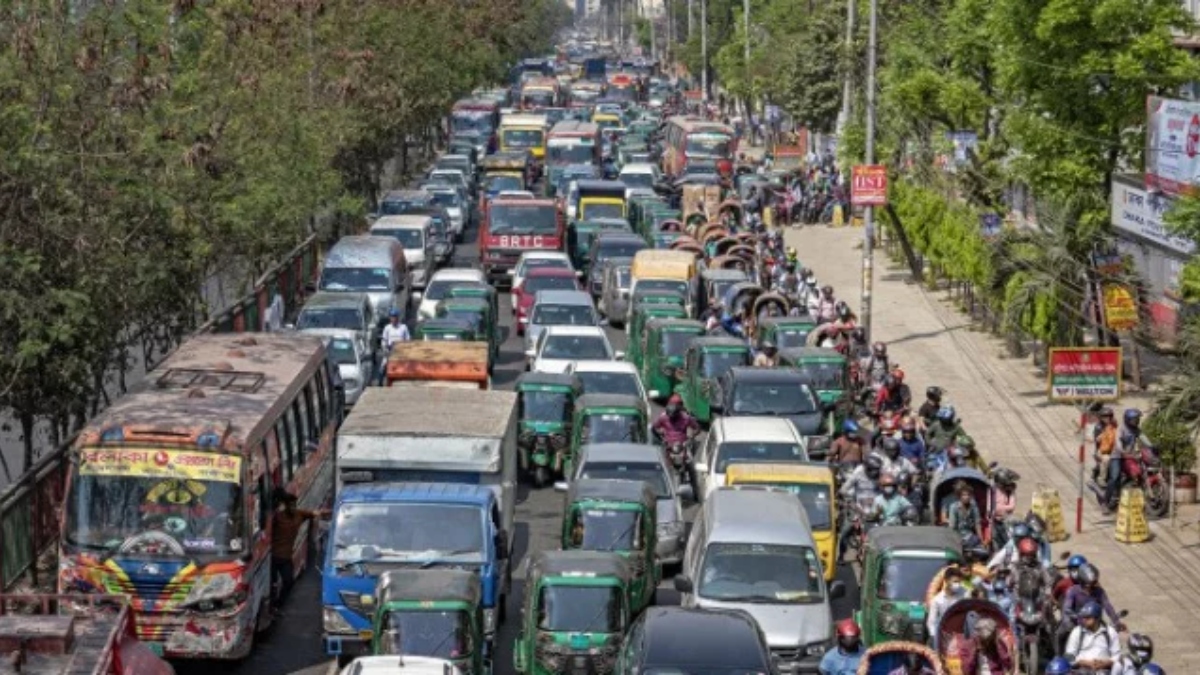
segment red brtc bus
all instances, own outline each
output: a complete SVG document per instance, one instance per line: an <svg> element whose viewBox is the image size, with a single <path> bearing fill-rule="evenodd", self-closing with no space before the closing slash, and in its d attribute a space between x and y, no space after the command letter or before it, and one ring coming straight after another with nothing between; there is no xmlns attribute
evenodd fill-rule
<svg viewBox="0 0 1200 675"><path fill-rule="evenodd" d="M562 250L565 234L565 222L554 199L496 198L490 204L480 232L479 245L481 267L492 283L504 284L510 280L508 272L514 268L522 253L531 250Z"/></svg>

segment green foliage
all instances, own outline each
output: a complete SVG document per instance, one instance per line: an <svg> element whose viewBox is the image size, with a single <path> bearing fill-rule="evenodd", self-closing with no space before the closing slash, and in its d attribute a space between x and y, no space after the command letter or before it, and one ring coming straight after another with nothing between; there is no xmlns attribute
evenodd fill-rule
<svg viewBox="0 0 1200 675"><path fill-rule="evenodd" d="M1177 474L1193 472L1196 464L1197 454L1194 430L1181 416L1169 414L1166 410L1159 409L1148 415L1143 424L1143 430L1154 445L1162 462L1164 470L1174 470Z"/></svg>
<svg viewBox="0 0 1200 675"><path fill-rule="evenodd" d="M844 49L835 47L844 43L845 9L834 2L820 6L782 51L781 83L778 93L785 108L796 119L811 129L824 132L833 131L842 103L842 80Z"/></svg>
<svg viewBox="0 0 1200 675"><path fill-rule="evenodd" d="M230 265L254 271L306 238L312 214L347 208L360 212L374 195L383 163L442 119L450 103L475 87L496 81L514 58L548 50L556 30L570 21L570 10L558 0L467 0L455 3L414 0L219 0L204 3L148 0L85 4L33 0L0 5L0 177L0 407L13 411L24 427L43 417L64 429L85 416L101 392L106 371L123 362L128 341L149 330L178 340L200 319L199 290L206 277Z"/></svg>

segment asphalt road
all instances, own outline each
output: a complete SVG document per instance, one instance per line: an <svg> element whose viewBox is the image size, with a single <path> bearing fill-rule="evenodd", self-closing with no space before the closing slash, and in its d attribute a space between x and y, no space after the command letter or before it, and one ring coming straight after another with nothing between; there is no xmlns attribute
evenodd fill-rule
<svg viewBox="0 0 1200 675"><path fill-rule="evenodd" d="M279 621L262 637L249 657L239 663L196 661L175 663L179 675L207 674L215 671L235 675L280 675L303 672L307 675L325 672L330 662L321 649L320 569L312 565L298 581ZM549 487L538 490L523 485L518 494L513 587L508 598L508 620L500 629L494 661L494 675L512 675L512 643L517 635L521 608L524 560L530 551L559 549L558 536L564 497ZM506 300L501 298L501 323L506 337L493 379L493 386L498 389L511 389L524 367L523 345L512 326L513 319ZM835 619L848 617L858 605L858 585L850 567L842 566L837 576L847 584L847 597L834 603ZM473 227L466 235L466 241L458 246L456 257L477 260L476 231ZM680 598L667 578L658 591L658 604L663 605L678 604ZM623 331L609 329L609 336L615 350L625 350L626 337Z"/></svg>

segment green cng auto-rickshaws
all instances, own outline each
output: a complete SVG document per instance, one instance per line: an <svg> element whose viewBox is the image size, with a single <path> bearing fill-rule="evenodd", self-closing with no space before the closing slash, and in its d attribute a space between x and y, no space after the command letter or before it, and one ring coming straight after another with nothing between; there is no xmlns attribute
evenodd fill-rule
<svg viewBox="0 0 1200 675"><path fill-rule="evenodd" d="M696 320L684 319L653 319L646 323L640 339L644 342L638 351L639 361L634 363L638 371L651 399L663 399L670 396L679 380L685 352L692 340L705 334L704 324ZM639 339L638 335L630 339Z"/></svg>
<svg viewBox="0 0 1200 675"><path fill-rule="evenodd" d="M391 569L380 575L374 596L364 596L374 607L372 626L372 653L379 655L395 654L432 657L448 660L464 672L473 675L491 675L490 649L484 638L481 582L477 571L445 568L425 569Z"/></svg>
<svg viewBox="0 0 1200 675"><path fill-rule="evenodd" d="M757 340L760 347L764 341L771 340L779 350L806 346L809 333L815 330L817 324L814 318L806 316L799 317L766 317L758 322L758 333Z"/></svg>
<svg viewBox="0 0 1200 675"><path fill-rule="evenodd" d="M855 617L862 629L864 642L868 645L895 640L907 640L922 643L926 642L926 592L932 580L948 565L962 560L961 537L948 528L935 526L880 526L871 530L867 536L866 555L863 563L860 608Z"/></svg>
<svg viewBox="0 0 1200 675"><path fill-rule="evenodd" d="M713 420L712 401L720 399L719 385L721 377L732 367L753 365L753 356L745 340L728 337L698 337L692 339L684 356L683 372L677 390L683 400L684 408L702 424L708 424Z"/></svg>
<svg viewBox="0 0 1200 675"><path fill-rule="evenodd" d="M488 369L491 374L499 354L500 341L498 317L493 313L492 304L487 298L478 297L443 298L435 308L435 318L459 318L472 322L476 327L476 339L488 343Z"/></svg>
<svg viewBox="0 0 1200 675"><path fill-rule="evenodd" d="M523 675L555 675L566 672L602 673L611 672L632 613L630 605L633 576L629 563L618 553L601 551L571 550L538 552L530 559L525 579L524 610L521 621L521 631L514 643L514 668Z"/></svg>
<svg viewBox="0 0 1200 675"><path fill-rule="evenodd" d="M565 459L570 447L570 430L575 402L582 394L582 386L577 376L552 373L527 372L521 375L516 382L515 389L518 395L518 416L519 422L518 445L521 468L531 476L535 486L541 487L550 481L553 475L562 475Z"/></svg>
<svg viewBox="0 0 1200 675"><path fill-rule="evenodd" d="M637 396L621 394L593 394L584 394L576 400L571 430L571 440L569 452L565 460L562 473L566 476L573 475L580 448L584 445L598 443L647 443L649 430L649 412L645 401Z"/></svg>
<svg viewBox="0 0 1200 675"><path fill-rule="evenodd" d="M584 478L572 482L568 487L562 526L562 546L564 550L593 550L617 552L628 560L633 573L631 599L631 607L634 615L653 603L657 586L661 578L661 568L656 558L657 534L657 498L649 485L642 481Z"/></svg>

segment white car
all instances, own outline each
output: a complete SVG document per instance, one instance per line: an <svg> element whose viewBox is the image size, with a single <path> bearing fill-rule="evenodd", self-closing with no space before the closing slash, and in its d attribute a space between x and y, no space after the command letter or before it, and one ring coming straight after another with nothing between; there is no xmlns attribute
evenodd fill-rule
<svg viewBox="0 0 1200 675"><path fill-rule="evenodd" d="M696 494L705 500L715 489L725 486L725 473L730 463L799 463L808 462L806 441L792 422L784 418L761 416L726 416L717 418L713 423L710 432L695 456Z"/></svg>
<svg viewBox="0 0 1200 675"><path fill-rule="evenodd" d="M649 399L638 372L634 364L618 361L585 360L572 362L564 372L579 377L585 394L616 394L636 396L645 401L649 410Z"/></svg>
<svg viewBox="0 0 1200 675"><path fill-rule="evenodd" d="M458 189L450 185L434 184L424 188L434 196L436 203L444 208L449 216L451 229L456 240L460 240L467 225L467 217L470 206Z"/></svg>
<svg viewBox="0 0 1200 675"><path fill-rule="evenodd" d="M405 655L381 655L358 657L340 671L340 675L464 675L462 670L450 661L432 657Z"/></svg>
<svg viewBox="0 0 1200 675"><path fill-rule="evenodd" d="M509 272L512 279L512 288L520 288L529 270L538 267L548 267L574 270L573 264L567 254L559 251L541 250L537 251L527 251L522 253L516 264ZM516 309L516 302L514 301L511 308L515 315Z"/></svg>
<svg viewBox="0 0 1200 675"><path fill-rule="evenodd" d="M654 185L659 181L661 176L658 167L650 163L630 163L621 168L618 180L627 186L627 193L634 190L649 190L653 192Z"/></svg>
<svg viewBox="0 0 1200 675"><path fill-rule="evenodd" d="M461 189L464 194L470 194L470 183L463 171L456 169L445 168L447 169L435 169L429 173L428 178L430 182L435 183L441 182L450 184Z"/></svg>
<svg viewBox="0 0 1200 675"><path fill-rule="evenodd" d="M431 278L426 286L423 294L414 294L414 298L419 302L418 309L418 320L422 320L434 318L437 305L440 300L444 299L449 289L453 286L454 282L472 282L487 284L487 280L482 271L477 269L463 268L446 268L436 272Z"/></svg>
<svg viewBox="0 0 1200 675"><path fill-rule="evenodd" d="M403 247L405 258L414 291L424 288L433 272L435 261L432 218L426 215L406 214L393 216L384 216L374 222L371 226L370 232L372 236L389 237L399 241Z"/></svg>
<svg viewBox="0 0 1200 675"><path fill-rule="evenodd" d="M359 332L344 329L330 328L315 328L298 331L302 334L319 336L325 340L328 357L337 367L344 386L346 407L353 406L361 395L364 389L373 379L375 375L371 351Z"/></svg>
<svg viewBox="0 0 1200 675"><path fill-rule="evenodd" d="M540 333L533 349L527 351L528 369L534 372L563 373L572 361L591 360L618 360L624 357L624 353L614 351L604 330L599 327L567 326L550 326Z"/></svg>

